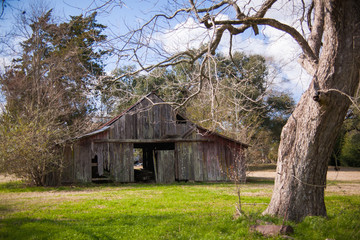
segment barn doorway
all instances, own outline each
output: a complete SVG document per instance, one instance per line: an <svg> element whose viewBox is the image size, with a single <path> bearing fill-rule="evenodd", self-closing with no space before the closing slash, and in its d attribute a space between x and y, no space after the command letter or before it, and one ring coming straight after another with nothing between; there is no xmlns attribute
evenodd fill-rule
<svg viewBox="0 0 360 240"><path fill-rule="evenodd" d="M175 170L174 162L175 142L167 142L165 143L138 143L134 144L134 174L134 178L135 182L158 182L156 183L172 182L173 177L175 181L175 174L173 173Z"/></svg>

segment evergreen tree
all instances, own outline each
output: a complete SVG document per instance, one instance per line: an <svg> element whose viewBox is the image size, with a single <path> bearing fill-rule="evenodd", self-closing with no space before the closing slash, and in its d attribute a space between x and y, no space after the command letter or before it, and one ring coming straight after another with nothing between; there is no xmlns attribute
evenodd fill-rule
<svg viewBox="0 0 360 240"><path fill-rule="evenodd" d="M6 99L5 111L1 117L1 142L5 142L0 149L1 168L9 173L14 173L31 181L37 185L42 185L50 183L45 176L64 167L61 161L61 147L67 140L76 136L89 126L89 117L94 108L90 97L96 78L103 74L102 57L107 51L97 50L97 43L104 41L107 37L101 33L105 27L95 22L96 13L86 17L81 16L71 17L71 21L58 24L53 23L51 19L52 9L38 17L30 24L31 36L21 43L22 54L20 58L14 60L13 65L8 67L1 77L1 87ZM23 149L21 157L10 149ZM25 153L37 152L37 156ZM19 168L25 164L29 168ZM18 166L17 170L14 166Z"/></svg>

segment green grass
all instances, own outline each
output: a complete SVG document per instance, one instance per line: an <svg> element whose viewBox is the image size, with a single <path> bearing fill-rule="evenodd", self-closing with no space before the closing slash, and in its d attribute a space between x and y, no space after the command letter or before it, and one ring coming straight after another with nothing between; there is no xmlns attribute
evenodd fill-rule
<svg viewBox="0 0 360 240"><path fill-rule="evenodd" d="M20 182L0 184L0 239L174 239L267 239L258 234L249 232L249 226L256 223L258 219L269 222L280 224L282 220L260 215L267 206L263 204L253 205L244 205L244 210L248 216L233 220L234 206L237 201L234 185L229 183L219 184L184 184L162 185L153 184L143 185L138 184L69 186L57 188L33 187L26 187ZM300 224L290 223L294 228L296 232L291 236L296 239L360 239L360 195L345 196L331 195L325 198L328 210L328 218L308 217ZM242 202L247 203L269 203L271 194L272 182L252 182L242 186ZM278 237L272 239L282 239Z"/></svg>

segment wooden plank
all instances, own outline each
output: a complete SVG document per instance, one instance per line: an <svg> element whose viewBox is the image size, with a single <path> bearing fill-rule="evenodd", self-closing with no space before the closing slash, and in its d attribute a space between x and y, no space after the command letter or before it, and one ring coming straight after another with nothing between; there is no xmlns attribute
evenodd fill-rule
<svg viewBox="0 0 360 240"><path fill-rule="evenodd" d="M218 160L219 170L218 181L223 181L227 179L227 173L228 167L226 163L226 147L224 142L222 141L218 143L219 147L218 148Z"/></svg>
<svg viewBox="0 0 360 240"><path fill-rule="evenodd" d="M79 163L77 171L77 179L82 182L91 182L91 145L88 141L84 141L79 144L79 150L78 157L79 155L78 161Z"/></svg>
<svg viewBox="0 0 360 240"><path fill-rule="evenodd" d="M133 137L134 139L138 139L137 128L138 130L137 119L137 114L132 114L134 115L131 115L132 120L131 120L133 124L133 130L132 128Z"/></svg>
<svg viewBox="0 0 360 240"><path fill-rule="evenodd" d="M109 178L92 178L92 181L108 181L111 179Z"/></svg>
<svg viewBox="0 0 360 240"><path fill-rule="evenodd" d="M175 180L175 173L174 150L163 150L159 151L155 151L157 152L157 175L156 182L159 183L173 183Z"/></svg>
<svg viewBox="0 0 360 240"><path fill-rule="evenodd" d="M64 151L64 167L63 172L61 176L61 182L64 183L71 183L75 181L74 170L74 144L70 145L66 145Z"/></svg>
<svg viewBox="0 0 360 240"><path fill-rule="evenodd" d="M142 124L143 134L144 139L148 139L150 138L149 135L149 112L147 111L143 111L142 114L143 120Z"/></svg>
<svg viewBox="0 0 360 240"><path fill-rule="evenodd" d="M210 143L200 143L201 145L202 155L203 171L203 181L208 181L208 170L207 157L208 157L207 155L208 153L206 149L209 148L206 146Z"/></svg>
<svg viewBox="0 0 360 240"><path fill-rule="evenodd" d="M126 127L125 122L125 117L123 116L118 120L119 128L119 135L114 139L125 139L125 131Z"/></svg>
<svg viewBox="0 0 360 240"><path fill-rule="evenodd" d="M142 120L142 113L138 111L136 111L135 117L136 115L136 120L137 130L136 128L137 134L137 139L141 139L145 138L143 136L143 132L142 125L143 127ZM138 106L136 107L141 109L142 105L142 102L141 102L137 105Z"/></svg>
<svg viewBox="0 0 360 240"><path fill-rule="evenodd" d="M111 161L112 163L111 174L114 179L115 182L132 182L134 181L133 158L133 150L132 144L124 143L110 143L112 154L111 153L112 158Z"/></svg>
<svg viewBox="0 0 360 240"><path fill-rule="evenodd" d="M79 171L81 166L79 165L81 164L79 158L80 157L79 155L80 151L79 142L76 142L73 147L74 147L74 178L76 182L80 182L81 181L80 178L81 176Z"/></svg>
<svg viewBox="0 0 360 240"><path fill-rule="evenodd" d="M163 136L161 126L162 126L161 122L162 106L160 105L155 105L153 108L153 137L156 138L161 138L159 137Z"/></svg>
<svg viewBox="0 0 360 240"><path fill-rule="evenodd" d="M183 146L183 143L179 142L176 146L177 146L177 166L178 176L178 180L182 181L183 180L187 180L185 171L186 165L186 153Z"/></svg>
<svg viewBox="0 0 360 240"><path fill-rule="evenodd" d="M203 166L203 161L202 157L203 153L202 152L202 148L201 143L194 143L196 151L194 151L193 162L194 160L194 180L197 181L204 181Z"/></svg>
<svg viewBox="0 0 360 240"><path fill-rule="evenodd" d="M214 157L215 153L214 144L210 144L206 147L209 147L206 149L207 153L207 157L208 175L208 181L216 181L215 168L215 164L213 163L217 160Z"/></svg>
<svg viewBox="0 0 360 240"><path fill-rule="evenodd" d="M127 144L123 144L124 148L123 163L124 161L124 171L123 182L134 182L134 167L133 148L133 144L129 143L125 143Z"/></svg>
<svg viewBox="0 0 360 240"><path fill-rule="evenodd" d="M94 144L94 149L96 149L97 154L97 166L99 175L102 176L104 172L104 158L105 160L106 156L104 156L104 150L103 150L106 144L107 143L102 143L104 144Z"/></svg>
<svg viewBox="0 0 360 240"><path fill-rule="evenodd" d="M151 107L151 109L150 107L148 111L147 109L148 120L148 124L147 139L153 139L154 137L154 122L153 107Z"/></svg>
<svg viewBox="0 0 360 240"><path fill-rule="evenodd" d="M178 157L179 159L178 147L178 143L175 144L174 156L174 160L175 174L174 172L175 176L175 179L178 180L179 178L179 164Z"/></svg>
<svg viewBox="0 0 360 240"><path fill-rule="evenodd" d="M194 157L196 149L194 149L194 144L192 143L187 142L185 143L184 143L186 148L188 149L187 160L188 178L188 180L193 181L195 181L194 172Z"/></svg>
<svg viewBox="0 0 360 240"><path fill-rule="evenodd" d="M165 135L174 135L175 133L174 128L176 127L172 124L174 123L174 119L172 117L173 113L172 115L173 109L168 105L163 105L163 111L164 109L163 115L164 113L164 119Z"/></svg>
<svg viewBox="0 0 360 240"><path fill-rule="evenodd" d="M182 143L181 146L181 154L182 152L181 160L182 158L181 165L181 175L180 173L181 179L179 180L189 180L189 164L188 166L189 158L189 151L187 147L186 148L186 143Z"/></svg>

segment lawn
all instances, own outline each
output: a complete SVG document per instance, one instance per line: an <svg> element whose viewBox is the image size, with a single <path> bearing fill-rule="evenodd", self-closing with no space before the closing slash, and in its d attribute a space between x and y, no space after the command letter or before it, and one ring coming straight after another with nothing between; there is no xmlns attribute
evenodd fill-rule
<svg viewBox="0 0 360 240"><path fill-rule="evenodd" d="M234 185L230 183L211 183L207 184L181 183L169 185L147 184L120 184L71 186L55 188L33 187L26 187L20 182L8 182L0 183L0 239L176 239L266 239L258 234L249 232L249 226L255 224L257 220L280 224L283 220L260 215L270 200L273 185L272 181L257 180L241 186L243 207L246 215L234 221L233 216L237 199ZM314 217L308 217L300 224L288 223L294 227L295 233L290 236L296 239L360 239L360 194L346 195L343 191L326 193L326 201L328 212L328 218Z"/></svg>

